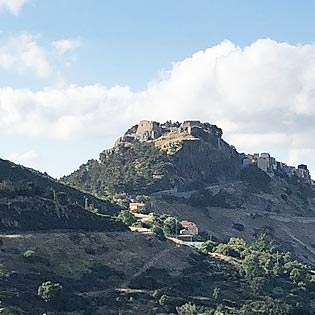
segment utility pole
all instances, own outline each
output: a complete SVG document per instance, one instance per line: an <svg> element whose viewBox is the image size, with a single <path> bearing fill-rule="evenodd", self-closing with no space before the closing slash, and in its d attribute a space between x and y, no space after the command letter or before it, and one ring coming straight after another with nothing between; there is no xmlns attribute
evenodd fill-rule
<svg viewBox="0 0 315 315"><path fill-rule="evenodd" d="M87 211L88 207L88 199L85 195L84 197L84 207Z"/></svg>
<svg viewBox="0 0 315 315"><path fill-rule="evenodd" d="M176 221L175 226L176 234L175 234L177 238L178 232L178 219L179 218L175 217L175 223Z"/></svg>
<svg viewBox="0 0 315 315"><path fill-rule="evenodd" d="M52 189L53 193L53 200L56 201L56 193L55 189Z"/></svg>
<svg viewBox="0 0 315 315"><path fill-rule="evenodd" d="M7 207L8 205L8 210L9 212L11 208L11 204L12 204L9 199L8 197Z"/></svg>

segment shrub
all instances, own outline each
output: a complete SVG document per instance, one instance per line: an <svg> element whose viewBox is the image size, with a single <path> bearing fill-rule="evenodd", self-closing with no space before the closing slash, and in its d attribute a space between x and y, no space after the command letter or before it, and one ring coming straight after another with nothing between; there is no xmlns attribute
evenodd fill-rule
<svg viewBox="0 0 315 315"><path fill-rule="evenodd" d="M215 300L218 300L220 296L221 290L220 288L216 287L215 287L213 291L212 296Z"/></svg>
<svg viewBox="0 0 315 315"><path fill-rule="evenodd" d="M38 291L38 295L46 302L53 302L51 303L59 302L61 298L62 290L63 286L59 283L54 283L50 281L46 281L48 282L44 282L39 286Z"/></svg>
<svg viewBox="0 0 315 315"><path fill-rule="evenodd" d="M130 211L125 210L121 211L118 215L118 219L119 219L124 223L129 226L130 226L136 222L137 220L134 215L129 212Z"/></svg>
<svg viewBox="0 0 315 315"><path fill-rule="evenodd" d="M213 249L216 245L216 243L210 240L209 240L207 241L206 241L202 243L200 248L201 252L202 252L206 254L209 252L212 252Z"/></svg>
<svg viewBox="0 0 315 315"><path fill-rule="evenodd" d="M24 252L23 257L25 260L33 260L36 256L35 251L32 250L28 250Z"/></svg>
<svg viewBox="0 0 315 315"><path fill-rule="evenodd" d="M180 228L181 230L181 225L179 224L177 219L175 217L169 216L163 221L163 230L166 236L167 235L174 235L177 233L179 233Z"/></svg>
<svg viewBox="0 0 315 315"><path fill-rule="evenodd" d="M168 295L162 295L160 299L159 300L159 304L163 307L168 311L171 312L176 310L176 307L178 307L183 304L183 299L177 297L173 297Z"/></svg>
<svg viewBox="0 0 315 315"><path fill-rule="evenodd" d="M56 195L56 200L59 204L64 205L66 205L68 202L68 198L66 193L62 192L57 192Z"/></svg>
<svg viewBox="0 0 315 315"><path fill-rule="evenodd" d="M270 298L265 301L255 301L248 304L243 305L241 309L241 314L248 315L285 315L290 314L291 307L287 304L278 300L274 300Z"/></svg>
<svg viewBox="0 0 315 315"><path fill-rule="evenodd" d="M156 226L154 227L153 227L152 231L158 239L163 241L166 240L166 239L163 229L157 226Z"/></svg>
<svg viewBox="0 0 315 315"><path fill-rule="evenodd" d="M48 265L50 264L49 259L45 258L47 257L42 257L37 253L33 250L28 250L24 252L23 257L23 261L26 263L40 263Z"/></svg>
<svg viewBox="0 0 315 315"><path fill-rule="evenodd" d="M154 290L152 294L152 296L156 299L160 299L162 295L161 291L159 290Z"/></svg>
<svg viewBox="0 0 315 315"><path fill-rule="evenodd" d="M176 307L176 308L178 315L196 315L198 314L196 305L195 304L187 303L179 307Z"/></svg>
<svg viewBox="0 0 315 315"><path fill-rule="evenodd" d="M39 256L34 250L26 250L23 255L23 259L25 263L44 263L49 264L49 262L48 260L44 258Z"/></svg>

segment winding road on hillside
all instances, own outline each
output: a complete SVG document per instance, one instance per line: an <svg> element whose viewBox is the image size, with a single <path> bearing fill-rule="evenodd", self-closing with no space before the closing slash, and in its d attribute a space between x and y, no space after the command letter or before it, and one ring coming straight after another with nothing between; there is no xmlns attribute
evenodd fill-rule
<svg viewBox="0 0 315 315"><path fill-rule="evenodd" d="M290 217L275 215L270 215L268 216L272 219L286 223L305 223L303 224L315 223L315 217Z"/></svg>

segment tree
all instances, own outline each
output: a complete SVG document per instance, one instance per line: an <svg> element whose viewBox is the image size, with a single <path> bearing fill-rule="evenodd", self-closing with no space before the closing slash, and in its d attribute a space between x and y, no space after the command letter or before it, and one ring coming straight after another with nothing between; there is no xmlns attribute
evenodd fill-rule
<svg viewBox="0 0 315 315"><path fill-rule="evenodd" d="M31 250L28 250L24 252L23 256L23 260L28 263L33 263L39 260L38 258L40 258L36 255L35 251Z"/></svg>
<svg viewBox="0 0 315 315"><path fill-rule="evenodd" d="M64 192L57 192L56 195L56 201L61 205L66 205L68 202L68 198L66 193Z"/></svg>
<svg viewBox="0 0 315 315"><path fill-rule="evenodd" d="M44 282L39 286L38 291L38 295L46 302L57 303L60 301L63 287L62 286L60 283L54 283L50 281L46 281L48 282Z"/></svg>
<svg viewBox="0 0 315 315"><path fill-rule="evenodd" d="M245 277L254 293L257 293L261 291L265 285L267 281L265 270L262 265L262 262L260 258L257 254L253 253L246 255L242 263L241 268L242 272L243 272Z"/></svg>
<svg viewBox="0 0 315 315"><path fill-rule="evenodd" d="M152 230L152 231L156 236L159 239L163 241L166 239L163 229L158 226L154 226Z"/></svg>
<svg viewBox="0 0 315 315"><path fill-rule="evenodd" d="M213 291L213 294L212 295L215 300L218 300L220 296L221 290L220 288L216 287L215 287Z"/></svg>
<svg viewBox="0 0 315 315"><path fill-rule="evenodd" d="M136 222L137 220L133 214L132 214L128 211L126 210L121 211L118 215L118 218L124 223L129 226L130 226Z"/></svg>
<svg viewBox="0 0 315 315"><path fill-rule="evenodd" d="M175 217L169 216L168 217L164 219L163 225L163 229L165 234L171 236L169 235L174 235L179 232L179 231L182 227L181 226L178 222L178 221Z"/></svg>
<svg viewBox="0 0 315 315"><path fill-rule="evenodd" d="M241 309L241 314L244 315L286 315L290 314L291 307L287 304L284 302L278 300L274 300L270 298L266 299L268 300L262 301L255 301L248 304L243 305Z"/></svg>
<svg viewBox="0 0 315 315"><path fill-rule="evenodd" d="M168 311L171 312L176 311L176 308L183 304L183 299L180 298L167 295L162 295L160 299L159 300L159 304Z"/></svg>
<svg viewBox="0 0 315 315"><path fill-rule="evenodd" d="M216 243L210 240L203 242L200 247L201 252L205 253L206 254L213 251L211 250L215 247Z"/></svg>
<svg viewBox="0 0 315 315"><path fill-rule="evenodd" d="M178 315L196 315L198 314L196 305L195 304L187 303L181 306L177 307L176 308Z"/></svg>

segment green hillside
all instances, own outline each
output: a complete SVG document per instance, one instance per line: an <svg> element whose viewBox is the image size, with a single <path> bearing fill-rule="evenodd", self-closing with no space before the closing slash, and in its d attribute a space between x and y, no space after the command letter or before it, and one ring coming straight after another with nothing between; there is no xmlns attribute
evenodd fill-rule
<svg viewBox="0 0 315 315"><path fill-rule="evenodd" d="M48 230L55 229L113 230L123 230L125 229L121 224L110 216L115 213L117 207L106 201L98 199L88 194L85 194L75 189L66 186L58 182L46 175L13 163L4 160L0 160L0 212L1 218L0 225L0 229L4 231Z"/></svg>
<svg viewBox="0 0 315 315"><path fill-rule="evenodd" d="M204 252L200 252L186 246L178 246L168 241L161 241L152 236L145 236L129 232L107 233L59 233L46 233L24 234L7 236L1 234L1 271L0 284L1 306L3 314L25 314L40 315L44 313L61 315L88 314L98 315L135 314L176 314L181 315L208 314L260 315L299 314L309 315L314 313L314 272L308 267L294 260L289 253L283 253L272 243L262 238L251 244L246 244L243 240L235 238L224 244L206 242L202 248Z"/></svg>

